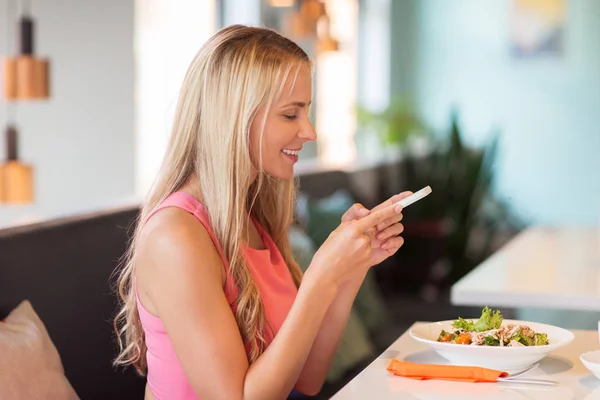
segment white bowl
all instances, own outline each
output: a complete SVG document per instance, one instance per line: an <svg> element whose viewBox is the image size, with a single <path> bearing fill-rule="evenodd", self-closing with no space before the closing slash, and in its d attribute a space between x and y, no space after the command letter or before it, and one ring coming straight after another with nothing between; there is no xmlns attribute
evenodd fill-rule
<svg viewBox="0 0 600 400"><path fill-rule="evenodd" d="M537 333L547 333L549 345L537 346L507 347L464 345L450 343L436 342L441 330L452 331L452 320L419 325L410 330L409 335L416 340L429 346L441 356L454 365L478 366L513 373L525 369L544 358L551 352L568 344L573 340L575 334L565 329L550 325L526 321L510 320L504 320L502 325L513 324L527 325Z"/></svg>
<svg viewBox="0 0 600 400"><path fill-rule="evenodd" d="M591 351L584 353L580 355L580 359L584 366L593 373L596 377L600 379L600 350L595 351Z"/></svg>

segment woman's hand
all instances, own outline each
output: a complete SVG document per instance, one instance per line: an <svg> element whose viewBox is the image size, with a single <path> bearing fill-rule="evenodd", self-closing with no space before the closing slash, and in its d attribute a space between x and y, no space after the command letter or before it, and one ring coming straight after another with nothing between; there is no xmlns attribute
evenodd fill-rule
<svg viewBox="0 0 600 400"><path fill-rule="evenodd" d="M328 283L338 287L359 274L364 276L369 267L382 261L399 248L401 244L395 237L382 240L381 245L373 248L373 238L377 231L378 226L389 226L379 231L385 235L392 235L398 231L397 227L392 228L401 217L399 217L402 207L388 200L388 203L383 203L363 217L358 219L345 218L338 227L329 236L316 253L310 266L305 274L305 278L314 277L320 281L324 279ZM387 243L385 248L380 247Z"/></svg>
<svg viewBox="0 0 600 400"><path fill-rule="evenodd" d="M401 212L377 224L376 229L370 231L371 244L372 250L370 267L378 264L397 252L404 242L403 238L399 236L403 231L404 227L400 222L403 216ZM370 210L369 210L359 203L354 204L342 217L342 223L363 218L371 213L384 208L389 207L412 194L412 192L408 191L393 196L387 200Z"/></svg>
<svg viewBox="0 0 600 400"><path fill-rule="evenodd" d="M317 252L304 277L301 289L311 289L311 283L306 285L307 281L324 285L332 290L334 300L327 304L328 291L318 287L318 291L310 293L310 298L317 298L320 309L328 307L317 336L296 385L298 389L308 388L309 391L318 392L332 363L357 294L370 267L380 262L396 251L402 244L396 236L402 232L402 225L398 223L402 219L401 208L394 204L411 193L407 192L393 197L370 211L360 205L355 205L343 215L340 226L334 231ZM385 243L389 244L384 250L380 247ZM381 235L380 239L376 238L377 232Z"/></svg>

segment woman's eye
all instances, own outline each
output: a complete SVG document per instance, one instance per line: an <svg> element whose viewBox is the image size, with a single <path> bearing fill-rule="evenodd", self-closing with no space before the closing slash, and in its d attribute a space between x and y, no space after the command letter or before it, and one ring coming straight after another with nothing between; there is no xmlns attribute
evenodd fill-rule
<svg viewBox="0 0 600 400"><path fill-rule="evenodd" d="M296 119L296 115L284 115L284 119L285 118L289 120L292 120Z"/></svg>

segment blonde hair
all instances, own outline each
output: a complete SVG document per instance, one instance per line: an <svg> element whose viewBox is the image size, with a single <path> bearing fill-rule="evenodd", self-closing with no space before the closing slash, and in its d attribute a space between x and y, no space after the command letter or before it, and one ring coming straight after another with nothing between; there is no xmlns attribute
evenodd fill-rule
<svg viewBox="0 0 600 400"><path fill-rule="evenodd" d="M142 376L147 370L145 339L138 312L134 285L136 248L143 224L152 211L171 194L181 188L195 173L200 183L199 191L203 203L208 211L213 230L229 261L228 276L233 278L238 290L235 317L244 342L249 347L248 362L254 362L265 349L265 330L268 326L261 297L241 253L240 243L251 212L270 235L284 258L295 283L298 287L303 274L292 256L288 233L293 217L293 208L296 189L294 181L276 179L266 176L262 171L261 155L254 165L250 155L249 133L250 127L260 108L270 109L282 92L288 77L295 78L300 68L310 66L310 60L304 51L293 42L268 29L234 25L221 30L208 40L194 58L186 74L179 96L170 141L157 178L141 210L135 231L117 277L117 289L122 305L113 322L121 352L114 361L115 365L133 365ZM260 135L261 142L267 113L265 112Z"/></svg>

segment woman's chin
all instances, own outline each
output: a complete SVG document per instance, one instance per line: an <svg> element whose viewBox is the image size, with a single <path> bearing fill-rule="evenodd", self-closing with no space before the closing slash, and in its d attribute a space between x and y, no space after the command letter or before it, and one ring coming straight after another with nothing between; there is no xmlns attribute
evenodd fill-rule
<svg viewBox="0 0 600 400"><path fill-rule="evenodd" d="M294 178L294 173L293 166L289 166L284 167L281 167L276 169L266 170L265 171L266 174L272 178L279 179L289 180Z"/></svg>

